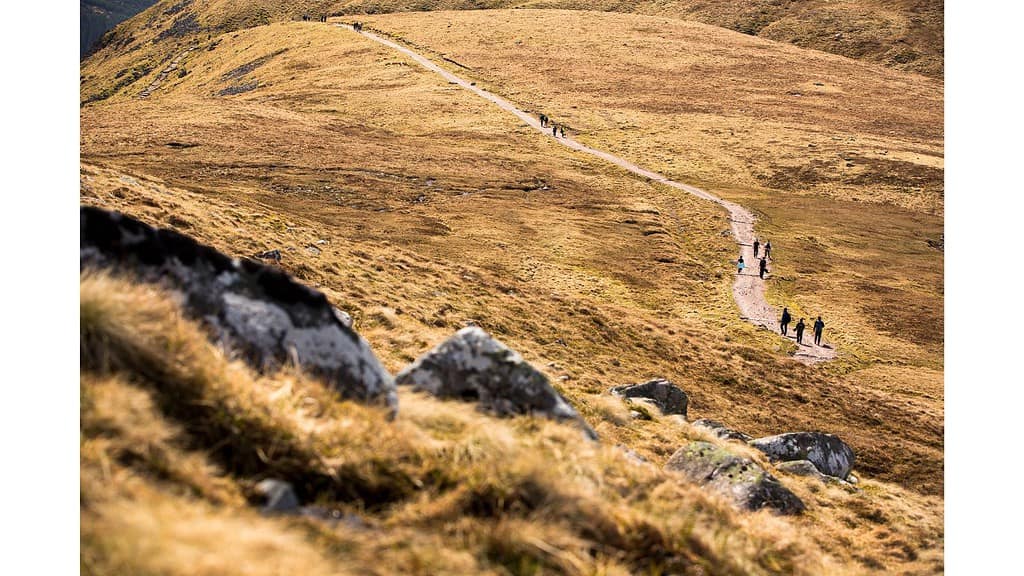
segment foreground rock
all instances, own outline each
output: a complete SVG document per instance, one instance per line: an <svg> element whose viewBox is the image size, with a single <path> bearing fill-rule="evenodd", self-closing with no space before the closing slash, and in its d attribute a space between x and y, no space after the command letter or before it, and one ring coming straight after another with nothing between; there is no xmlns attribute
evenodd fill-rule
<svg viewBox="0 0 1024 576"><path fill-rule="evenodd" d="M752 437L744 433L729 428L719 421L704 418L693 422L693 426L703 428L711 432L720 439L729 440L738 440L745 443L750 441Z"/></svg>
<svg viewBox="0 0 1024 576"><path fill-rule="evenodd" d="M414 390L424 391L441 398L452 398L476 401L482 409L503 416L522 414L540 415L558 420L574 420L580 424L589 437L596 439L596 434L580 417L572 407L550 384L547 377L524 360L520 355L492 337L479 327L472 326L463 329L421 357L396 376L396 384L412 386Z"/></svg>
<svg viewBox="0 0 1024 576"><path fill-rule="evenodd" d="M853 450L844 442L835 435L818 432L794 432L752 440L750 444L763 452L773 461L787 461L808 460L823 474L845 480L852 470L855 458Z"/></svg>
<svg viewBox="0 0 1024 576"><path fill-rule="evenodd" d="M322 378L343 397L361 401L382 401L396 411L397 397L394 382L363 339L342 322L323 294L294 281L285 272L248 260L233 259L172 230L153 228L133 218L91 207L82 207L80 211L80 264L82 268L100 267L135 276L142 281L159 283L179 293L186 313L205 323L228 348L238 350L247 361L259 370L269 369L290 361L297 362L303 369Z"/></svg>
<svg viewBox="0 0 1024 576"><path fill-rule="evenodd" d="M706 442L697 441L686 445L676 451L666 464L664 469L682 473L690 480L723 495L731 500L740 508L753 511L769 508L786 515L802 513L805 509L803 502L769 473L753 461Z"/></svg>
<svg viewBox="0 0 1024 576"><path fill-rule="evenodd" d="M639 384L618 386L611 389L612 394L625 398L638 398L650 400L660 409L663 414L680 414L686 418L688 403L688 397L684 391L666 379L659 378Z"/></svg>

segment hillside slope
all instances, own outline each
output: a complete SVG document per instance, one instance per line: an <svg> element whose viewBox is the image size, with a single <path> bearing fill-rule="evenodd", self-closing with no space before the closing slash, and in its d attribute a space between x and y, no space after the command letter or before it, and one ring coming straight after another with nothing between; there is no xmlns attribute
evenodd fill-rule
<svg viewBox="0 0 1024 576"><path fill-rule="evenodd" d="M715 0L709 1L687 0L652 1L648 0L410 0L296 0L284 2L269 0L163 0L146 20L145 28L155 28L167 38L192 27L225 32L276 21L299 19L303 16L373 14L414 11L469 10L512 8L591 10L659 16L701 22L768 39L884 65L896 69L942 79L944 67L944 5L942 0L900 0L894 3L875 0ZM118 32L121 39L139 35L140 31L129 26ZM202 14L202 22L193 22L188 14Z"/></svg>
<svg viewBox="0 0 1024 576"><path fill-rule="evenodd" d="M427 488L388 511L373 509L363 518L388 535L373 541L304 524L282 536L303 546L300 559L344 559L367 571L384 554L378 572L526 572L539 565L563 573L639 571L638 558L662 558L715 573L867 573L879 570L927 574L941 570L943 429L941 333L924 335L941 316L941 254L924 244L924 236L941 234L941 218L916 205L895 208L871 181L846 182L831 195L822 189L764 188L742 180L774 159L772 138L746 138L743 151L721 154L721 124L734 122L729 110L700 111L683 139L655 133L654 146L679 143L696 133L709 150L688 155L707 164L702 183L759 208L759 225L820 241L780 241L779 269L798 268L800 283L849 276L804 273L823 262L807 251L842 252L859 281L785 293L783 277L775 296L795 310L829 310L828 336L840 342L839 361L814 370L790 359L791 347L739 320L731 294L733 245L724 211L570 151L475 97L350 31L317 22L279 22L228 31L213 26L219 13L194 12L198 30L180 24L181 35L164 34L182 14L165 19L150 11L125 24L123 36L82 64L82 203L111 208L178 230L237 257L279 249L282 267L347 311L389 371L395 372L456 330L471 323L484 327L546 372L601 436L603 446L624 445L660 469L692 432L686 423L654 413L634 420L609 387L666 376L690 393L690 419L712 417L754 436L804 429L827 429L853 445L863 486L853 493L796 481L813 512L798 519L730 517L719 499L687 491L662 512L637 493L655 485L586 450L573 473L626 494L623 523L566 515L533 510L512 518L489 503L467 515L457 496L428 484L444 457L413 474ZM83 499L83 527L97 566L172 573L178 552L216 558L217 539L184 537L194 525L248 526L246 542L279 532L280 523L258 521L244 502L259 476L215 455L192 435L209 422L166 411L159 387L130 365L114 375L157 401L151 438L161 450L134 454L128 424L83 435ZM575 80L569 101L544 91L544 80L493 65L456 34L412 40L435 56L469 57L478 82L532 109L546 111L584 137L647 161L687 157L678 152L656 154L638 133L673 94L671 84L640 107L615 90L630 62L607 38L598 52L610 74ZM636 46L664 35L693 47L700 35L714 34L720 50L780 60L736 95L754 126L780 90L773 79L806 58L824 67L857 99L867 99L895 77L935 102L936 85L925 79L702 26L629 15L531 11L539 36L552 25L569 29L583 17L613 30L632 29ZM543 460L578 450L573 440L528 418L506 426L454 407L460 422L423 423L418 418L450 409L427 400L412 400L410 420L388 438L420 455L421 441L449 455L448 440L486 454L481 485L537 486L528 476L503 477L497 463L518 461L516 445L536 447ZM920 333L889 335L876 323L855 321L859 305L885 315L893 294L873 296L864 289L892 270L920 272L919 281L892 276L896 299L924 311ZM279 404L254 410L306 422L313 430L337 418L377 431L381 416L320 396L314 383L289 375L268 377L275 391L289 384L328 409L325 420L307 422L307 413ZM704 509L704 501L716 510L694 519L693 538L642 551L608 535L628 533L645 514L665 519L668 533L677 534L678 509ZM891 106L906 127L873 135L872 144L941 149L933 112L911 113L909 100ZM84 393L115 407L148 403L94 366L83 366ZM512 19L509 13L420 14L414 28L488 26L487 18ZM732 61L706 47L694 51L703 67L681 74L682 79L726 82ZM812 131L815 105L784 107L772 121L801 138ZM147 526L174 525L182 549L147 550ZM331 457L406 467L408 452L375 459L341 441ZM787 226L784 209L797 214L810 203L831 215L812 229ZM822 118L825 126L872 127L863 108L853 107ZM153 330L129 329L121 333L174 334L166 304L153 304ZM375 18L371 24L406 39L409 15ZM240 380L207 380L214 391L260 389L241 368ZM121 283L99 295L127 294L126 310L143 309L145 298ZM348 512L374 501L363 493L343 501L326 492L325 501ZM497 449L469 428L516 438ZM618 137L596 121L628 118ZM245 416L248 406L226 405L230 418ZM642 529L646 541L658 542L658 526ZM388 543L405 539L414 544L389 553ZM516 46L495 35L495 52ZM521 61L538 65L532 48ZM606 99L623 99L615 114ZM749 153L751 169L735 160ZM207 345L190 337L188 349Z"/></svg>
<svg viewBox="0 0 1024 576"><path fill-rule="evenodd" d="M135 15L156 3L156 0L80 0L80 58L85 56L88 52L106 32L125 20Z"/></svg>
<svg viewBox="0 0 1024 576"><path fill-rule="evenodd" d="M700 22L759 37L885 65L896 69L939 78L943 77L944 7L942 0L901 0L894 2L875 0L669 0L442 0L415 1L403 0L351 0L337 4L339 14L369 13L374 14L408 11L519 8L590 10L660 16Z"/></svg>

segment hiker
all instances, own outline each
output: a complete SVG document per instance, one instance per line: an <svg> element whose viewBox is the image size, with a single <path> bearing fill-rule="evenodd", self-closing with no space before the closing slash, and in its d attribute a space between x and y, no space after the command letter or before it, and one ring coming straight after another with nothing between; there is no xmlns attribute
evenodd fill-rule
<svg viewBox="0 0 1024 576"><path fill-rule="evenodd" d="M771 249L771 245L770 241L767 241L764 246L764 257L766 258L770 258Z"/></svg>
<svg viewBox="0 0 1024 576"><path fill-rule="evenodd" d="M787 308L784 307L780 321L780 330L782 335L787 335L788 325L791 320L791 316Z"/></svg>
<svg viewBox="0 0 1024 576"><path fill-rule="evenodd" d="M553 136L557 138L558 136L557 132L558 128L557 124L552 124L552 132Z"/></svg>
<svg viewBox="0 0 1024 576"><path fill-rule="evenodd" d="M541 127L547 127L548 123L548 118L546 115L542 114L540 116Z"/></svg>
<svg viewBox="0 0 1024 576"><path fill-rule="evenodd" d="M561 137L564 138L566 137L565 129L563 124L560 128Z"/></svg>
<svg viewBox="0 0 1024 576"><path fill-rule="evenodd" d="M796 332L796 340L798 344L802 344L802 338L805 327L804 319L802 317L795 326Z"/></svg>
<svg viewBox="0 0 1024 576"><path fill-rule="evenodd" d="M742 272L745 267L744 259L743 258L741 254L737 262L738 274L742 274Z"/></svg>
<svg viewBox="0 0 1024 576"><path fill-rule="evenodd" d="M813 326L814 338L814 344L820 346L822 333L824 327L824 323L819 315Z"/></svg>
<svg viewBox="0 0 1024 576"><path fill-rule="evenodd" d="M767 265L766 258L762 257L759 262L759 275L762 280L764 279L764 275L767 271Z"/></svg>
<svg viewBox="0 0 1024 576"><path fill-rule="evenodd" d="M758 256L759 249L760 245L759 241L755 237L753 244L753 249L754 257L757 258Z"/></svg>

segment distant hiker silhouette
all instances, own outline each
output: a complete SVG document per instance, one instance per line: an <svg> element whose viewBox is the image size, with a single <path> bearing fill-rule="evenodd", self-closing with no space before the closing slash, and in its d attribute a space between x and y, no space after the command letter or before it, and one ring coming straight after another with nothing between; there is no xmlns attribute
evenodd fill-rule
<svg viewBox="0 0 1024 576"><path fill-rule="evenodd" d="M743 269L745 268L745 264L744 260L742 256L740 256L737 262L737 264L738 274L742 274Z"/></svg>
<svg viewBox="0 0 1024 576"><path fill-rule="evenodd" d="M802 317L795 326L796 332L796 340L798 344L802 344L802 338L805 327L804 319Z"/></svg>
<svg viewBox="0 0 1024 576"><path fill-rule="evenodd" d="M764 275L767 271L767 265L766 258L762 257L759 262L759 275L761 279L764 279Z"/></svg>
<svg viewBox="0 0 1024 576"><path fill-rule="evenodd" d="M558 133L557 132L558 128L557 124L552 124L552 132L553 136L557 138L558 137Z"/></svg>
<svg viewBox="0 0 1024 576"><path fill-rule="evenodd" d="M560 128L561 137L564 138L566 137L565 129L563 124Z"/></svg>
<svg viewBox="0 0 1024 576"><path fill-rule="evenodd" d="M760 244L756 237L753 243L753 249L754 257L757 258L759 250Z"/></svg>
<svg viewBox="0 0 1024 576"><path fill-rule="evenodd" d="M791 321L791 316L787 308L784 307L780 321L780 330L782 335L787 335L788 325Z"/></svg>
<svg viewBox="0 0 1024 576"><path fill-rule="evenodd" d="M764 257L766 258L770 258L771 250L771 242L767 241L764 246Z"/></svg>
<svg viewBox="0 0 1024 576"><path fill-rule="evenodd" d="M813 326L814 338L814 344L820 346L824 323L819 315Z"/></svg>
<svg viewBox="0 0 1024 576"><path fill-rule="evenodd" d="M540 114L539 117L541 127L546 127L547 123L547 118L544 114Z"/></svg>

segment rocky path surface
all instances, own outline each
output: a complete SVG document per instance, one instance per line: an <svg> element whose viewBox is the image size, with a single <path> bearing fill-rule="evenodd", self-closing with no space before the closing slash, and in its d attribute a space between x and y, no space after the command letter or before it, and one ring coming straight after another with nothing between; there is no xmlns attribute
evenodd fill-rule
<svg viewBox="0 0 1024 576"><path fill-rule="evenodd" d="M158 89L170 73L178 69L180 63L191 51L195 50L195 47L190 47L177 55L158 75L138 96L141 99L148 98L154 91Z"/></svg>
<svg viewBox="0 0 1024 576"><path fill-rule="evenodd" d="M586 146L569 137L557 137L558 142L572 149L600 158L635 174L688 193L721 206L729 212L733 236L737 242L747 267L742 273L737 275L733 287L733 294L740 311L740 318L779 334L778 319L782 313L765 300L765 282L759 277L757 263L753 255L752 243L755 237L753 214L741 206L718 197L699 188L675 181L655 172L643 168L613 154ZM367 39L380 43L404 54L426 69L438 74L452 84L456 84L491 102L547 136L553 137L549 128L541 126L539 119L520 109L510 102L492 93L477 87L474 83L459 77L407 47L368 31L356 31ZM808 365L835 358L835 349L825 341L822 346L814 346L812 326L814 319L805 319L807 327L803 339L803 343L794 354L794 358ZM794 340L795 318L789 328L789 335L784 337ZM353 27L344 23L337 26L354 31Z"/></svg>

